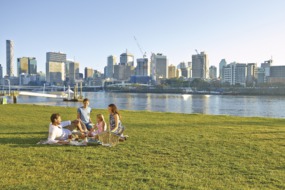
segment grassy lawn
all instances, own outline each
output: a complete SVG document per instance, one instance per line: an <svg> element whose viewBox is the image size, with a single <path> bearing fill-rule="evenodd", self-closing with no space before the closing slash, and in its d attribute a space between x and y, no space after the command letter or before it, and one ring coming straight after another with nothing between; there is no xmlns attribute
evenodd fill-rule
<svg viewBox="0 0 285 190"><path fill-rule="evenodd" d="M122 122L127 127L126 134L131 137L125 142L111 148L99 146L76 147L68 146L35 145L38 141L47 138L49 119L52 112L60 112L63 120L76 119L76 108L72 108L26 105L0 105L1 116L0 133L0 189L227 189L285 189L285 119L247 118L224 116L197 115L166 113L122 111ZM95 121L95 114L103 113L107 119L107 110L93 110L92 117Z"/></svg>

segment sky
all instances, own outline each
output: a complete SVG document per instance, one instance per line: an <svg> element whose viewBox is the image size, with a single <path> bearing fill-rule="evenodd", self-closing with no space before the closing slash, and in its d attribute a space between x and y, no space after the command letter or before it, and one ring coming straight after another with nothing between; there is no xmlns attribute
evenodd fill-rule
<svg viewBox="0 0 285 190"><path fill-rule="evenodd" d="M137 58L141 59L142 55L134 39L134 35L143 49L150 58L151 53L162 53L166 55L170 64L177 65L183 61L191 61L191 55L196 54L195 49L206 52L209 57L209 64L217 66L224 57L228 63L235 61L242 63L260 63L273 57L273 65L285 65L285 0L238 0L232 1L224 0L120 0L13 0L0 0L0 62L6 74L6 39L13 40L15 45L14 50L14 68L16 68L16 59L25 56L38 58L38 71L45 71L46 52L57 51L66 53L68 59L74 59L80 63L80 72L83 72L85 67L90 67L102 71L106 65L108 55L115 55L119 61L119 55L127 50Z"/></svg>

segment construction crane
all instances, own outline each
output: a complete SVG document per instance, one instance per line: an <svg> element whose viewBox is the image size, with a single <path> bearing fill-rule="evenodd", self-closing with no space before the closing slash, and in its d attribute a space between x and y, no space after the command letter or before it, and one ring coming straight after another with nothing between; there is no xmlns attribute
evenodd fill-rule
<svg viewBox="0 0 285 190"><path fill-rule="evenodd" d="M197 49L195 49L195 50L197 54L198 56L199 54L199 53Z"/></svg>
<svg viewBox="0 0 285 190"><path fill-rule="evenodd" d="M143 56L143 58L146 58L146 52L143 51L138 41L134 35L134 40L135 40L138 47Z"/></svg>

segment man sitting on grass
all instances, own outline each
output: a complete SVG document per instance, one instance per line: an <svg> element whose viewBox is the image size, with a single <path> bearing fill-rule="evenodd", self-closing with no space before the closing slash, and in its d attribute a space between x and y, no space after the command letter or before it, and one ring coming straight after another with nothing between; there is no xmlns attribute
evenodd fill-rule
<svg viewBox="0 0 285 190"><path fill-rule="evenodd" d="M79 129L82 135L80 136L84 137L86 135L84 134L87 130L84 126L83 128L78 120L70 121L64 121L62 122L60 114L56 113L55 113L51 115L51 122L49 126L48 144L57 144L55 143L62 144L68 144L68 142L64 141L70 138L71 138L73 129Z"/></svg>

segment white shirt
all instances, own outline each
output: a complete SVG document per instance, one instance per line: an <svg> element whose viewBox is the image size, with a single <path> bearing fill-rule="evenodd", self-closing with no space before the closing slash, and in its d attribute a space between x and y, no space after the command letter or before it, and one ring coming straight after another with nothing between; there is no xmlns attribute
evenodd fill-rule
<svg viewBox="0 0 285 190"><path fill-rule="evenodd" d="M71 121L64 121L59 124L61 125L52 125L54 124L50 123L49 127L48 144L52 144L56 143L60 140L67 140L69 135L71 135L72 134L70 130L62 128L69 125L71 125Z"/></svg>

